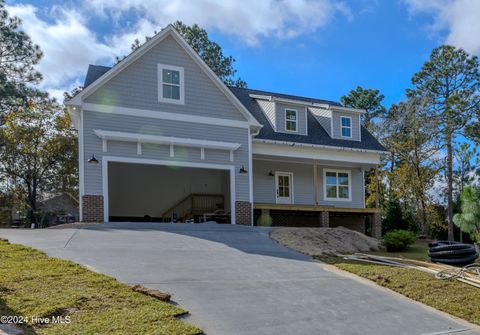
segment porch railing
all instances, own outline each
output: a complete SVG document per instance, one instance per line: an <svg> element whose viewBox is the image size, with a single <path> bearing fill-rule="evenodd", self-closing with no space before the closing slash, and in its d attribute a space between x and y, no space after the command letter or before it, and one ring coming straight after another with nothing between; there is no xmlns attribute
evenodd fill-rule
<svg viewBox="0 0 480 335"><path fill-rule="evenodd" d="M210 213L215 211L219 209L224 209L225 201L223 194L208 194L192 193L187 196L171 207L162 214L162 218L172 218L174 213L177 219L187 219L192 218L196 215L202 215L205 213Z"/></svg>

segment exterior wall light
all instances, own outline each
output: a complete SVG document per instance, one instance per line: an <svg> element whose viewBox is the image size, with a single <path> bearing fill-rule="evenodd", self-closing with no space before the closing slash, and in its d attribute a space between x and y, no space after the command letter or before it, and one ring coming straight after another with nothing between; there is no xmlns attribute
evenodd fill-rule
<svg viewBox="0 0 480 335"><path fill-rule="evenodd" d="M248 171L244 168L243 164L239 171L239 173L244 174L248 173Z"/></svg>
<svg viewBox="0 0 480 335"><path fill-rule="evenodd" d="M89 160L88 158L88 163L94 164L98 164L99 162L96 158L94 154L92 154L92 156Z"/></svg>

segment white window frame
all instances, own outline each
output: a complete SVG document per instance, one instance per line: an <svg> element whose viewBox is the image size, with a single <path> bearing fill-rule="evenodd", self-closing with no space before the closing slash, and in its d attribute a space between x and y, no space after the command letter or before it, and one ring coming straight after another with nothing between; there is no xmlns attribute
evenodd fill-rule
<svg viewBox="0 0 480 335"><path fill-rule="evenodd" d="M351 116L340 116L340 136L344 138L352 138L353 134L353 121ZM342 120L345 118L350 120L350 126L343 126ZM344 127L346 129L350 129L350 136L345 136L343 135L343 131Z"/></svg>
<svg viewBox="0 0 480 335"><path fill-rule="evenodd" d="M284 128L286 132L298 133L298 110L291 108L285 108L284 111L284 115L285 123ZM295 112L296 119L295 121L289 120L288 121L291 122L295 122L295 130L289 130L287 129L287 111L294 112Z"/></svg>
<svg viewBox="0 0 480 335"><path fill-rule="evenodd" d="M352 201L352 185L351 170L347 170L327 169L323 169L323 190L324 200L327 201ZM337 185L336 183L337 190L336 194L337 196L335 198L331 197L327 197L327 178L326 176L327 172L336 173L337 175ZM348 175L348 187L349 197L347 198L339 198L338 185L339 187L338 180L338 173L344 173Z"/></svg>
<svg viewBox="0 0 480 335"><path fill-rule="evenodd" d="M161 102L171 103L178 104L184 104L184 88L185 84L184 79L184 69L185 68L166 64L158 64L158 101ZM171 70L179 72L179 82L180 80L179 89L180 99L175 99L167 98L163 97L163 84L164 86L163 77L163 70ZM169 83L165 84L173 85Z"/></svg>

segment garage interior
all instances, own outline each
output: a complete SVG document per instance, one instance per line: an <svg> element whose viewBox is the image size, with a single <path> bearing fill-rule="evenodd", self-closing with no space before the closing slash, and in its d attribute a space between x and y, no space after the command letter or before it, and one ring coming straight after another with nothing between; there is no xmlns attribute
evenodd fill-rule
<svg viewBox="0 0 480 335"><path fill-rule="evenodd" d="M231 223L230 214L231 210L230 199L230 180L229 171L199 168L128 163L108 162L109 221L158 222L192 222L215 221L219 223Z"/></svg>

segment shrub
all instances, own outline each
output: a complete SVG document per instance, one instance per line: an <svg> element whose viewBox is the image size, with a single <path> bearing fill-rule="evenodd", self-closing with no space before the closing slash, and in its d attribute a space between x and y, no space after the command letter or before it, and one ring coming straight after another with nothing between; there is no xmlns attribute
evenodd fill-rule
<svg viewBox="0 0 480 335"><path fill-rule="evenodd" d="M416 238L415 234L413 232L405 230L395 230L387 233L383 238L383 244L387 249L388 252L392 252L405 250L409 246L415 242Z"/></svg>

